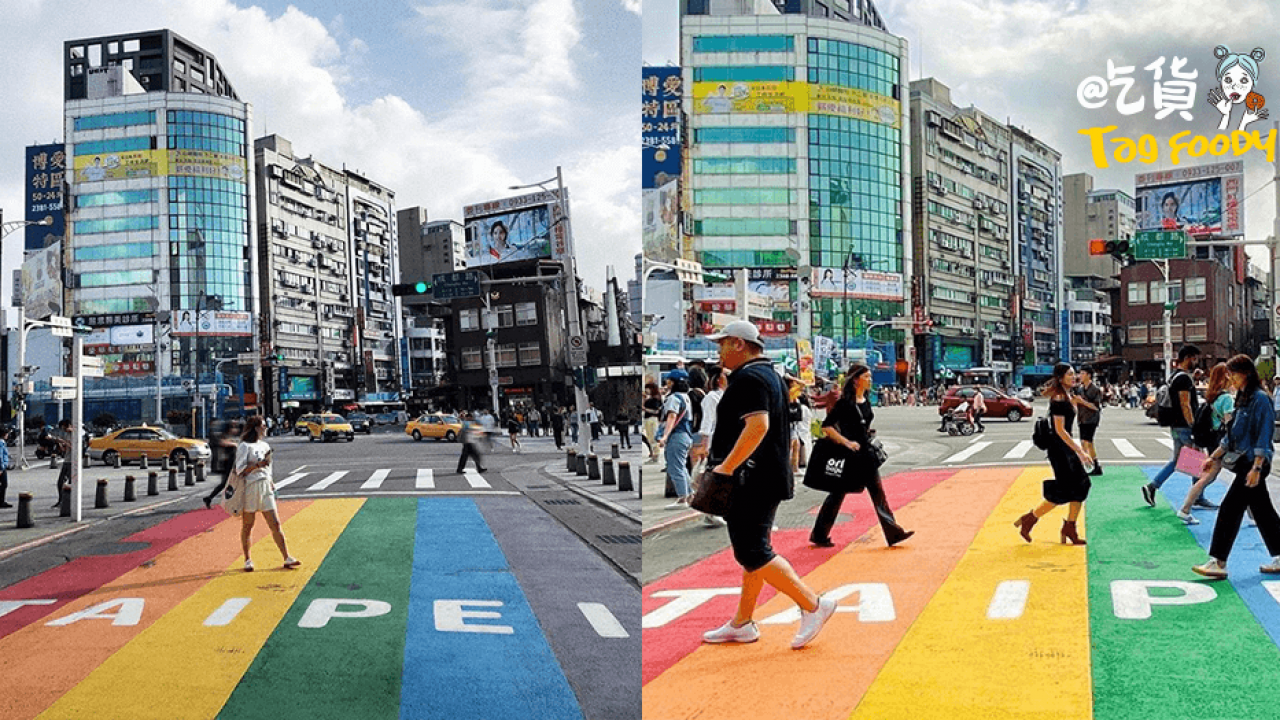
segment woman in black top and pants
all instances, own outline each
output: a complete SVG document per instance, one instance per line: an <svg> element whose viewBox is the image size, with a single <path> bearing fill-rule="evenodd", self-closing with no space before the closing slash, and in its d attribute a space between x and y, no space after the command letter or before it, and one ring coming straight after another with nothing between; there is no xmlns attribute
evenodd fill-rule
<svg viewBox="0 0 1280 720"><path fill-rule="evenodd" d="M867 394L873 380L868 366L857 363L851 367L841 395L823 423L823 433L826 438L860 455L867 451L871 438L870 426L874 416ZM898 525L885 495L878 468L867 462L865 484L889 547L901 542L915 534ZM821 547L833 547L830 532L835 522L847 492L830 492L819 511L810 538L811 544Z"/></svg>
<svg viewBox="0 0 1280 720"><path fill-rule="evenodd" d="M1058 363L1050 380L1042 393L1050 398L1049 415L1054 435L1046 451L1055 476L1043 483L1044 502L1014 522L1025 541L1031 542L1030 532L1038 520L1060 504L1068 504L1068 515L1060 531L1061 541L1065 544L1068 540L1074 545L1085 545L1085 540L1078 537L1076 523L1091 486L1085 465L1091 462L1090 457L1076 444L1071 435L1075 412L1070 393L1076 381L1074 369L1068 363Z"/></svg>

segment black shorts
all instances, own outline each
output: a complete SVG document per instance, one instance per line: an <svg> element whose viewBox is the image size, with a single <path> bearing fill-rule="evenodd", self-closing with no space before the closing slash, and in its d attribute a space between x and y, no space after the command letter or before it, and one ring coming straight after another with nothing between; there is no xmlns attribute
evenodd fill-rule
<svg viewBox="0 0 1280 720"><path fill-rule="evenodd" d="M740 487L729 513L725 518L735 560L748 572L756 571L768 564L775 556L770 540L775 514L781 500L767 500L742 492Z"/></svg>
<svg viewBox="0 0 1280 720"><path fill-rule="evenodd" d="M1079 429L1079 434L1081 442L1094 442L1094 437L1098 427L1098 423L1091 423L1089 424L1080 424Z"/></svg>

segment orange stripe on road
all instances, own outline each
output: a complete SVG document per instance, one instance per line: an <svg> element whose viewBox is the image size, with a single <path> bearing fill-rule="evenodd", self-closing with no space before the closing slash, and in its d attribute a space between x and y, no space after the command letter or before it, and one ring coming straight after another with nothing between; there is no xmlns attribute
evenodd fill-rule
<svg viewBox="0 0 1280 720"><path fill-rule="evenodd" d="M848 717L918 616L964 554L986 520L1021 471L1016 468L964 469L896 513L900 523L918 533L900 548L886 548L878 527L803 578L814 589L824 593L853 583L884 583L891 594L894 620L861 622L858 615L839 611L810 647L795 652L788 647L797 625L760 622L796 607L790 599L779 595L758 608L755 617L763 633L760 642L745 646L703 646L646 685L643 692L644 716L654 720L773 719L837 720ZM853 608L860 600L856 594L841 601L841 608Z"/></svg>
<svg viewBox="0 0 1280 720"><path fill-rule="evenodd" d="M56 613L0 639L0 677L8 679L10 690L0 695L0 716L8 720L26 720L37 716L86 677L104 661L196 591L221 574L241 553L239 537L241 519L229 516L209 530L194 536L157 556L153 562L133 570L64 606ZM46 623L115 598L142 598L146 604L138 625L118 627L108 620L86 619L65 626L49 627ZM281 502L278 509L283 522L309 505L310 501ZM265 530L264 521L257 524Z"/></svg>

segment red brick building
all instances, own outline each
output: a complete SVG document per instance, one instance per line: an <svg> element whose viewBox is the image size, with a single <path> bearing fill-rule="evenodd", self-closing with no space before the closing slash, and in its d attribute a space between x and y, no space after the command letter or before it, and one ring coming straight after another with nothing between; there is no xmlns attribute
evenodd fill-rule
<svg viewBox="0 0 1280 720"><path fill-rule="evenodd" d="M1122 292L1119 317L1122 333L1122 356L1132 372L1142 379L1163 379L1163 306L1167 298L1178 302L1171 321L1171 337L1175 355L1181 345L1191 343L1197 345L1203 353L1201 364L1206 368L1237 353L1246 351L1251 330L1247 308L1248 296L1243 275L1219 260L1187 259L1170 261L1168 298L1160 269L1153 262L1137 262L1121 271ZM1234 265L1242 261L1232 251L1224 257Z"/></svg>

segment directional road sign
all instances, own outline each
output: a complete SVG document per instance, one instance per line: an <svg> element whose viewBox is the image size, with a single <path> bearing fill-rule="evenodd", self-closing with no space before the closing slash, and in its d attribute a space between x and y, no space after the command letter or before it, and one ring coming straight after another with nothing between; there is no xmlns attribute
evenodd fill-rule
<svg viewBox="0 0 1280 720"><path fill-rule="evenodd" d="M1132 246L1134 260L1142 260L1178 259L1187 257L1187 234L1180 230L1161 230L1157 231L1141 231L1136 233Z"/></svg>
<svg viewBox="0 0 1280 720"><path fill-rule="evenodd" d="M76 391L74 387L70 388L63 388L52 390L52 399L60 401L67 400L74 400L76 397Z"/></svg>
<svg viewBox="0 0 1280 720"><path fill-rule="evenodd" d="M436 300L477 297L481 294L479 273L471 271L456 272L437 274L433 275L432 282L433 286L432 291Z"/></svg>
<svg viewBox="0 0 1280 720"><path fill-rule="evenodd" d="M51 386L55 388L75 388L75 377L59 376L53 376L50 378Z"/></svg>
<svg viewBox="0 0 1280 720"><path fill-rule="evenodd" d="M241 353L237 355L237 364L243 366L251 366L257 364L259 357L257 353Z"/></svg>
<svg viewBox="0 0 1280 720"><path fill-rule="evenodd" d="M81 362L82 375L86 377L103 377L104 373L104 368L103 359L96 357L82 357Z"/></svg>

